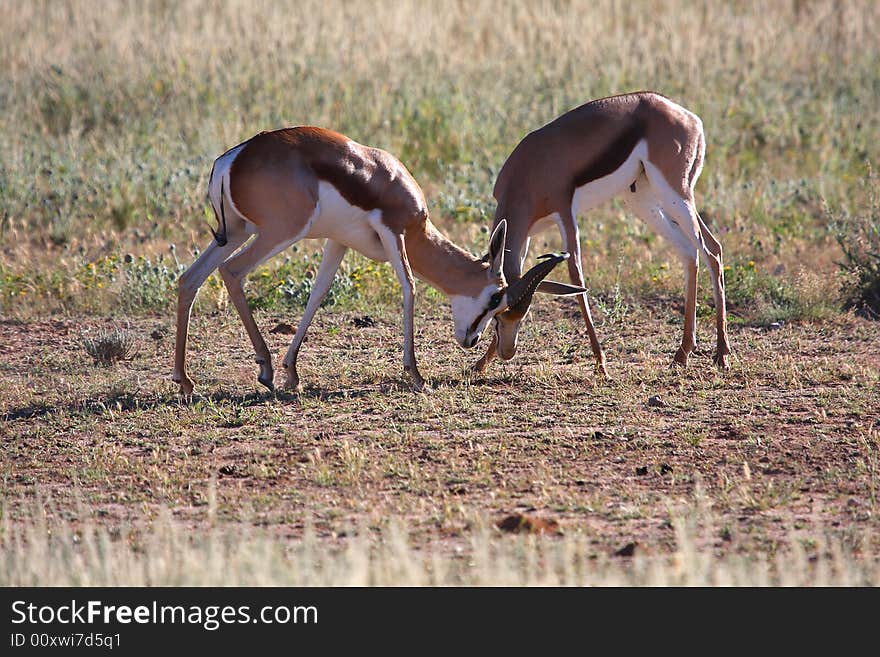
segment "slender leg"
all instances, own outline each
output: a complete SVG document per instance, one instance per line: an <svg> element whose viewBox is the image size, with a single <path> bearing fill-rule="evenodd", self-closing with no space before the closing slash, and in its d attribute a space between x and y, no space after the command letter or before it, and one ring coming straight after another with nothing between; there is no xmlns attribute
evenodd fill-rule
<svg viewBox="0 0 880 657"><path fill-rule="evenodd" d="M698 261L695 256L693 259L682 258L685 274L685 291L684 328L681 346L675 356L673 362L686 368L689 355L695 350L696 344L696 298L698 267Z"/></svg>
<svg viewBox="0 0 880 657"><path fill-rule="evenodd" d="M304 339L309 326L316 312L330 288L348 247L329 239L325 243L322 260L318 271L304 312L294 337L283 361L283 365L287 372L287 380L286 387L292 390L301 391L296 365L299 350Z"/></svg>
<svg viewBox="0 0 880 657"><path fill-rule="evenodd" d="M676 249L685 267L686 279L684 333L681 346L674 358L674 363L685 367L689 355L696 347L696 295L698 264L698 258L701 254L714 275L712 263L707 253L701 229L699 216L696 212L691 189L673 190L653 165L645 164L645 174L649 183L650 202L646 202L643 197L641 203L651 211L643 218L671 242ZM719 294L716 289L716 304Z"/></svg>
<svg viewBox="0 0 880 657"><path fill-rule="evenodd" d="M563 242L563 248L571 254L567 262L572 284L584 287L584 280L582 271L581 254L577 222L570 210L568 213L560 213L560 225ZM608 379L605 356L595 330L586 294L585 292L577 297L583 319L586 325L593 353L596 360L595 368L597 373Z"/></svg>
<svg viewBox="0 0 880 657"><path fill-rule="evenodd" d="M418 392L426 390L426 384L417 367L414 350L414 281L405 250L404 236L394 233L380 224L378 220L373 224L379 235L388 258L398 276L401 285L403 296L404 359L404 371L412 378L414 390Z"/></svg>
<svg viewBox="0 0 880 657"><path fill-rule="evenodd" d="M721 245L709 230L698 213L696 214L704 244L703 257L711 274L716 312L717 349L713 360L718 367L725 370L729 369L729 355L731 351L728 338L727 329L725 289L722 250Z"/></svg>
<svg viewBox="0 0 880 657"><path fill-rule="evenodd" d="M253 317L242 288L242 280L252 270L291 244L295 239L290 237L278 239L278 237L260 233L247 247L220 266L220 272L227 287L230 298L239 314L255 350L256 361L260 366L259 382L271 390L274 390L272 361L270 353Z"/></svg>
<svg viewBox="0 0 880 657"><path fill-rule="evenodd" d="M497 332L493 332L492 339L484 355L472 366L472 370L477 373L482 373L495 356L497 351L498 339Z"/></svg>
<svg viewBox="0 0 880 657"><path fill-rule="evenodd" d="M242 233L228 236L227 244L221 247L214 241L210 244L194 263L181 275L179 282L175 355L174 368L172 380L180 385L180 392L187 396L193 393L194 383L187 374L185 361L189 325L192 306L197 292L207 278L221 263L232 255L246 239L246 235Z"/></svg>

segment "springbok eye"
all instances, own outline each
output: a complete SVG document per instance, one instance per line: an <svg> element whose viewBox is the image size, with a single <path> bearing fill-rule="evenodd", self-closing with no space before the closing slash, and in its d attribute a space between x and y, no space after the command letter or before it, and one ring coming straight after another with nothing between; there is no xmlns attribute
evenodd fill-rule
<svg viewBox="0 0 880 657"><path fill-rule="evenodd" d="M497 292L490 297L488 307L489 310L492 310L498 307L503 297L503 292Z"/></svg>

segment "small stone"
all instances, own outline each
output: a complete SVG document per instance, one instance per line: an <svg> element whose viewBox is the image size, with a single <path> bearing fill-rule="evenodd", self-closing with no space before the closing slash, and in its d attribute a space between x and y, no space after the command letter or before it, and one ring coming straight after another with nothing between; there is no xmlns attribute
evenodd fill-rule
<svg viewBox="0 0 880 657"><path fill-rule="evenodd" d="M640 466L636 468L636 474L639 476L646 476L648 473L648 467L646 466Z"/></svg>
<svg viewBox="0 0 880 657"><path fill-rule="evenodd" d="M515 514L506 517L497 523L496 527L502 531L514 533L547 534L557 534L561 533L558 522L552 519L547 519L521 514Z"/></svg>
<svg viewBox="0 0 880 657"><path fill-rule="evenodd" d="M623 557L633 557L638 547L638 542L630 542L622 547L614 553L614 556Z"/></svg>
<svg viewBox="0 0 880 657"><path fill-rule="evenodd" d="M288 323L284 322L279 322L276 326L269 331L269 333L276 334L293 335L296 331L296 327Z"/></svg>

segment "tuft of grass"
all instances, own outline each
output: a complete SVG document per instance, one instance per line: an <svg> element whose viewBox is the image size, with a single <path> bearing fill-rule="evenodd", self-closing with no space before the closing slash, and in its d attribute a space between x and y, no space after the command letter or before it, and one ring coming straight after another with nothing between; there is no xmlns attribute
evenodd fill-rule
<svg viewBox="0 0 880 657"><path fill-rule="evenodd" d="M123 329L115 329L111 330L101 330L94 336L84 335L81 340L83 348L90 357L98 364L105 366L110 366L120 361L130 359L135 353L136 340L131 332Z"/></svg>
<svg viewBox="0 0 880 657"><path fill-rule="evenodd" d="M858 313L873 319L880 319L880 189L876 175L870 168L864 184L868 191L868 202L864 210L851 214L844 212L836 217L830 217L837 241L845 257L839 264L844 280L843 299L845 309L853 309Z"/></svg>

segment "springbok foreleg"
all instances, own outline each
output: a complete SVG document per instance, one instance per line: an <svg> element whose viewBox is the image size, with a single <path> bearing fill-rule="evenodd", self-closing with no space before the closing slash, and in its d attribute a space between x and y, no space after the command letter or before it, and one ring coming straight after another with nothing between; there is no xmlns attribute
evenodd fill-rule
<svg viewBox="0 0 880 657"><path fill-rule="evenodd" d="M714 361L717 366L725 370L730 369L729 356L731 352L727 330L725 287L723 262L721 245L705 224L699 214L695 212L703 240L702 255L711 274L716 315L717 346Z"/></svg>
<svg viewBox="0 0 880 657"><path fill-rule="evenodd" d="M414 350L414 280L406 253L404 237L391 231L380 223L378 218L372 223L381 240L385 251L397 275L401 285L403 296L404 359L404 371L411 377L413 384L413 389L418 392L425 391L426 387L425 381L418 370Z"/></svg>
<svg viewBox="0 0 880 657"><path fill-rule="evenodd" d="M560 227L563 243L563 249L570 254L567 264L571 281L576 286L585 287L582 269L581 252L578 227L576 219L572 212L560 213ZM582 317L586 326L594 357L596 361L595 369L605 380L609 378L606 367L606 359L597 335L590 310L586 293L577 295Z"/></svg>
<svg viewBox="0 0 880 657"><path fill-rule="evenodd" d="M283 365L287 372L287 389L301 391L297 369L297 361L298 353L310 324L316 312L330 288L348 247L329 239L325 243L322 260L315 278L305 310L297 328L296 333L283 361Z"/></svg>

